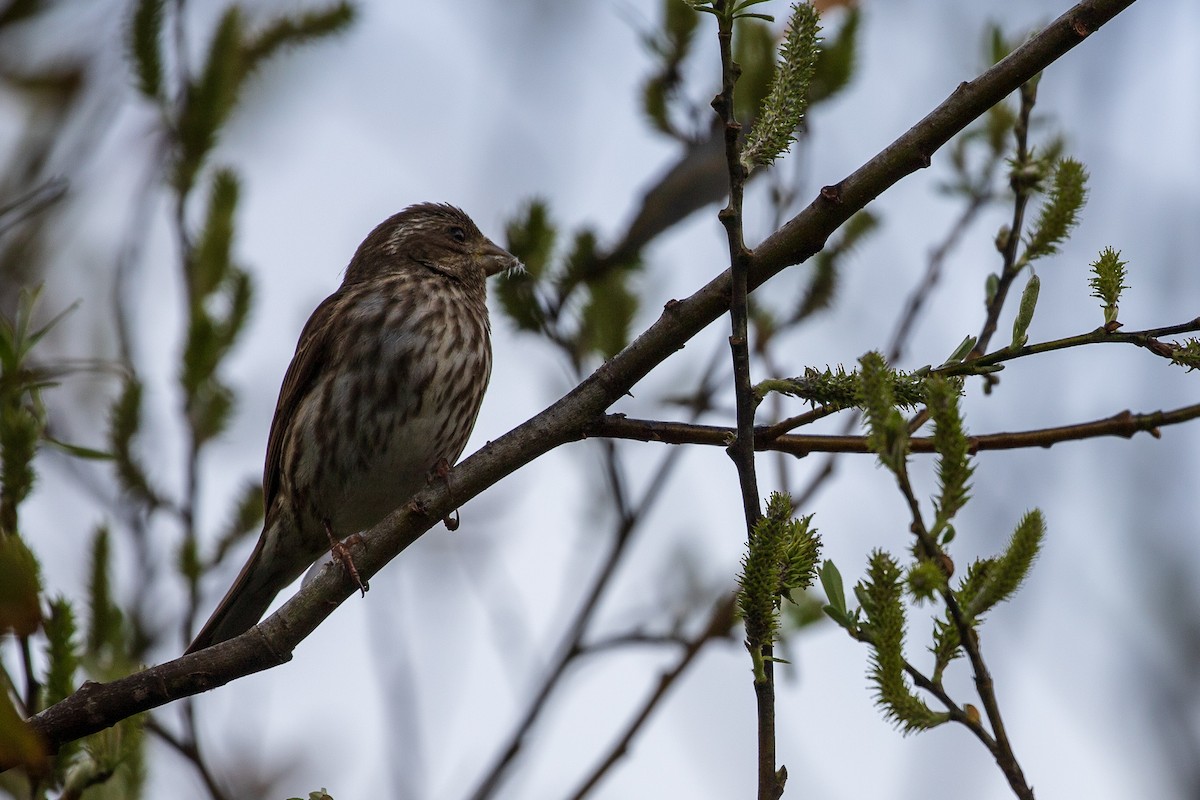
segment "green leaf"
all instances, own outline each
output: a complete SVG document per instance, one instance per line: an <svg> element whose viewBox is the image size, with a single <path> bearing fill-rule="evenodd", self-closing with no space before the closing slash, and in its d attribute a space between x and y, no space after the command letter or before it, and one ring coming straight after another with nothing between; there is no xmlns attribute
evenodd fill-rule
<svg viewBox="0 0 1200 800"><path fill-rule="evenodd" d="M733 44L735 61L742 69L734 97L735 113L738 119L752 123L756 119L769 92L776 73L776 38L771 26L755 21L745 20L736 27Z"/></svg>
<svg viewBox="0 0 1200 800"><path fill-rule="evenodd" d="M819 14L809 2L795 4L780 49L779 63L774 72L769 92L749 134L741 158L743 166L748 170L769 165L788 149L801 122L809 99L809 85L813 75L818 54Z"/></svg>
<svg viewBox="0 0 1200 800"><path fill-rule="evenodd" d="M187 410L197 445L210 441L225 430L234 410L235 400L233 392L217 379L211 379L192 398Z"/></svg>
<svg viewBox="0 0 1200 800"><path fill-rule="evenodd" d="M0 692L0 762L8 766L22 766L29 774L42 775L47 773L48 748L43 740L16 710L8 692Z"/></svg>
<svg viewBox="0 0 1200 800"><path fill-rule="evenodd" d="M174 180L176 189L184 195L189 191L206 156L215 143L218 133L235 106L238 93L245 74L241 10L234 4L226 9L212 38L204 65L198 77L188 85L178 122L180 149Z"/></svg>
<svg viewBox="0 0 1200 800"><path fill-rule="evenodd" d="M542 277L549 266L557 236L557 228L551 219L547 204L541 198L528 201L520 216L511 220L506 227L507 250L521 261L527 273L534 279Z"/></svg>
<svg viewBox="0 0 1200 800"><path fill-rule="evenodd" d="M972 335L968 335L945 361L942 366L946 366L961 363L972 350L977 342L977 338Z"/></svg>
<svg viewBox="0 0 1200 800"><path fill-rule="evenodd" d="M985 306L990 307L996 298L999 286L999 275L990 272L985 281Z"/></svg>
<svg viewBox="0 0 1200 800"><path fill-rule="evenodd" d="M817 573L823 590L831 607L840 614L846 616L847 610L842 576L832 560L826 559Z"/></svg>
<svg viewBox="0 0 1200 800"><path fill-rule="evenodd" d="M109 413L109 440L117 473L118 481L123 490L138 498L151 509L161 504L158 494L151 487L145 471L133 451L133 441L140 429L142 386L136 377L130 376L125 380L121 393L114 402Z"/></svg>
<svg viewBox="0 0 1200 800"><path fill-rule="evenodd" d="M0 537L13 534L17 531L18 508L32 490L36 476L33 466L33 461L44 425L38 415L28 406L10 400L0 407Z"/></svg>
<svg viewBox="0 0 1200 800"><path fill-rule="evenodd" d="M160 99L162 92L163 69L162 65L161 44L164 10L164 0L137 0L134 12L131 18L127 32L127 44L134 65L138 90L146 97L153 100Z"/></svg>
<svg viewBox="0 0 1200 800"><path fill-rule="evenodd" d="M962 389L962 382L936 375L929 378L926 384L926 404L934 424L933 446L937 455L937 467L939 491L936 501L937 516L932 532L936 537L968 500L973 469L969 460L969 441L963 425L959 402Z"/></svg>
<svg viewBox="0 0 1200 800"><path fill-rule="evenodd" d="M87 652L94 657L107 648L120 647L122 616L113 599L110 580L110 535L107 527L98 527L92 541L88 586L88 599L89 621L87 636Z"/></svg>
<svg viewBox="0 0 1200 800"><path fill-rule="evenodd" d="M355 7L348 2L338 2L326 10L305 12L296 17L284 17L274 21L257 34L246 38L243 56L243 69L248 73L286 47L298 45L344 31L354 22L357 13Z"/></svg>
<svg viewBox="0 0 1200 800"><path fill-rule="evenodd" d="M789 325L798 322L831 305L838 285L838 277L842 261L853 252L856 246L879 226L879 219L869 211L860 211L852 216L841 228L836 238L832 238L812 260L813 267L812 276L796 309L789 321Z"/></svg>
<svg viewBox="0 0 1200 800"><path fill-rule="evenodd" d="M249 535L258 531L262 525L264 513L262 485L259 481L251 479L244 482L229 520L217 540L216 551L210 563L215 564L220 562L231 548Z"/></svg>
<svg viewBox="0 0 1200 800"><path fill-rule="evenodd" d="M36 558L19 536L11 534L0 536L0 634L11 633L21 637L30 636L38 630L42 622L42 616L39 598L41 590L40 571Z"/></svg>
<svg viewBox="0 0 1200 800"><path fill-rule="evenodd" d="M964 610L971 618L978 618L997 604L1010 598L1024 581L1039 553L1045 532L1045 522L1039 509L1033 509L1024 515L1015 529L1003 554L994 560L987 574L987 578L969 602L964 603Z"/></svg>
<svg viewBox="0 0 1200 800"><path fill-rule="evenodd" d="M627 287L628 275L622 272L612 271L601 278L588 284L588 298L581 313L580 341L587 349L596 352L606 360L617 354L628 344L631 325L638 306L638 296Z"/></svg>
<svg viewBox="0 0 1200 800"><path fill-rule="evenodd" d="M881 354L871 351L860 358L861 374L859 406L863 408L868 431L868 444L877 455L882 464L897 473L904 468L909 448L909 435L906 421L898 410L894 390L897 375L889 367Z"/></svg>
<svg viewBox="0 0 1200 800"><path fill-rule="evenodd" d="M695 10L688 4L679 0L662 0L663 28L657 35L647 35L643 37L649 49L658 62L657 70L647 78L642 88L642 108L655 129L672 136L680 136L670 118L670 101L677 92L682 81L681 65L689 53L694 32L700 19Z"/></svg>
<svg viewBox="0 0 1200 800"><path fill-rule="evenodd" d="M1189 372L1196 369L1200 369L1200 340L1193 338L1188 338L1182 344L1176 343L1172 345L1171 359L1173 364L1183 367Z"/></svg>
<svg viewBox="0 0 1200 800"><path fill-rule="evenodd" d="M88 460L113 460L114 455L110 452L64 442L47 435L43 435L43 439L46 443L59 450L77 458Z"/></svg>
<svg viewBox="0 0 1200 800"><path fill-rule="evenodd" d="M208 208L204 225L194 247L192 257L189 261L190 297L193 303L201 302L218 289L229 273L231 266L231 250L234 231L234 217L239 195L239 181L236 173L226 167L215 171L213 175Z"/></svg>
<svg viewBox="0 0 1200 800"><path fill-rule="evenodd" d="M1076 160L1067 158L1058 161L1054 170L1053 186L1026 241L1026 248L1022 259L1026 263L1058 252L1058 247L1067 237L1070 231L1078 222L1078 218L1087 196L1087 174L1082 164Z"/></svg>
<svg viewBox="0 0 1200 800"><path fill-rule="evenodd" d="M541 330L545 324L546 318L536 291L536 281L528 272L516 271L505 274L493 283L494 293L502 308L519 330L536 332Z"/></svg>
<svg viewBox="0 0 1200 800"><path fill-rule="evenodd" d="M43 708L56 703L73 693L76 687L75 674L79 666L76 637L77 627L73 607L66 598L61 596L50 601L50 614L45 623L47 671L43 689Z"/></svg>
<svg viewBox="0 0 1200 800"><path fill-rule="evenodd" d="M867 576L857 587L866 617L866 627L873 653L870 677L876 691L876 701L883 709L885 718L897 725L906 733L928 729L948 721L948 714L934 712L914 694L904 673L905 613L902 600L900 568L889 554L877 549L871 554Z"/></svg>
<svg viewBox="0 0 1200 800"><path fill-rule="evenodd" d="M1010 346L1015 349L1024 346L1028 340L1028 329L1030 325L1035 311L1040 289L1040 279L1036 274L1032 274L1028 280L1022 294L1016 316L1014 320L1012 339Z"/></svg>
<svg viewBox="0 0 1200 800"><path fill-rule="evenodd" d="M1127 262L1120 260L1120 252L1107 246L1096 261L1091 264L1093 274L1089 281L1092 291L1092 296L1101 300L1104 304L1104 317L1106 325L1116 321L1121 293L1129 287L1124 284Z"/></svg>

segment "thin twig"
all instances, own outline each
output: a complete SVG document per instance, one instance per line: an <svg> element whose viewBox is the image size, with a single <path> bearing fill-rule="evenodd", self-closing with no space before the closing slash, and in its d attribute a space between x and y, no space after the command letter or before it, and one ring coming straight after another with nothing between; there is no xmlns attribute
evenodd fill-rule
<svg viewBox="0 0 1200 800"><path fill-rule="evenodd" d="M1030 119L1036 99L1036 76L1021 86L1021 104L1013 131L1016 145L1010 184L1014 192L1013 214L1007 238L1002 251L1002 264L995 293L989 300L983 325L972 355L985 353L991 338L997 329L998 319L1012 283L1020 272L1017 261L1026 208L1035 186L1022 173L1030 163L1030 152L1028 146L1028 132Z"/></svg>
<svg viewBox="0 0 1200 800"><path fill-rule="evenodd" d="M1026 780L1008 739L992 678L982 655L975 629L964 613L953 591L947 584L940 593L960 638L961 645L971 664L977 692L988 718L995 741L994 758L1016 795L1023 800L1034 800L1034 793ZM911 529L918 541L918 546L924 557L938 564L946 563L945 555L925 524L916 495L911 485L907 470L903 464L895 471L898 483L909 507L912 520Z"/></svg>
<svg viewBox="0 0 1200 800"><path fill-rule="evenodd" d="M1142 431L1159 438L1160 428L1200 418L1200 403L1170 410L1135 414L1127 410L1105 418L1050 428L969 436L968 447L971 454L986 451L1050 447L1057 443L1109 436L1129 438ZM601 436L647 442L718 446L724 447L736 432L726 427L690 423L630 418L620 415L607 415L592 425L584 434L590 437ZM801 457L816 453L841 453L874 454L863 435L804 435L790 434L765 441L757 438L755 444L757 450L782 452ZM909 439L912 453L931 454L935 452L932 437L913 437Z"/></svg>
<svg viewBox="0 0 1200 800"><path fill-rule="evenodd" d="M201 756L196 740L193 735L181 739L161 725L154 717L150 715L145 722L146 729L179 753L183 757L194 767L204 783L213 800L229 800L227 796Z"/></svg>
<svg viewBox="0 0 1200 800"><path fill-rule="evenodd" d="M604 775L615 766L617 762L627 754L629 746L648 720L651 714L709 641L728 638L734 620L735 596L731 595L719 603L712 613L709 622L704 631L686 644L684 651L674 666L661 675L657 686L631 720L608 754L570 797L574 800L581 800L597 786Z"/></svg>
<svg viewBox="0 0 1200 800"><path fill-rule="evenodd" d="M726 230L730 259L731 287L730 306L731 334L729 338L736 405L736 437L726 450L736 467L747 531L751 531L761 517L761 505L755 467L754 420L757 403L752 387L748 337L748 295L750 254L744 243L742 208L747 169L741 162L741 127L735 116L734 91L741 69L732 57L732 39L735 17L730 0L728 9L722 0L713 3L716 10L723 90L711 102L724 126L726 159L730 185L729 203L718 215ZM777 800L783 793L786 770L776 768L775 703L772 644L766 641L761 648L763 668L754 681L758 727L758 800Z"/></svg>
<svg viewBox="0 0 1200 800"><path fill-rule="evenodd" d="M428 485L414 499L425 514L406 506L366 533L350 552L362 575L368 579L448 514L513 472L559 446L577 439L637 382L728 309L732 278L727 271L686 299L668 304L659 320L552 406L484 447L454 468L451 480ZM940 106L842 182L823 188L820 197L763 242L752 253L748 288L754 288L789 266L806 260L845 220L906 176L929 164L934 153L968 124L1130 5L1136 0L1083 0L979 77L958 87ZM132 715L286 662L295 647L352 594L338 570L327 569L313 576L305 587L251 631L221 644L105 684L90 684L29 720L52 749L112 725Z"/></svg>
<svg viewBox="0 0 1200 800"><path fill-rule="evenodd" d="M633 534L661 495L677 461L675 452L661 461L648 485L635 505L630 508L614 449L609 441L605 450L606 476L619 512L613 545L567 630L556 661L548 671L527 706L525 713L514 728L496 760L486 773L471 796L473 800L481 800L493 796L520 753L524 742L546 708L549 699L575 660L589 652L583 640L601 601L626 553Z"/></svg>

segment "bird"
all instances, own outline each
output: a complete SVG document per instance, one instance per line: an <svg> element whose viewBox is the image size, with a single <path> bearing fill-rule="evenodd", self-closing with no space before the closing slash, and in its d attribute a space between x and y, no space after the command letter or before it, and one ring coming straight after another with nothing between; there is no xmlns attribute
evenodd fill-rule
<svg viewBox="0 0 1200 800"><path fill-rule="evenodd" d="M255 548L233 584L184 653L190 654L240 635L259 622L278 593L296 579L326 551L331 549L357 582L358 575L341 540L370 528L409 500L435 475L443 475L462 453L475 422L491 373L490 326L486 303L486 278L521 267L518 259L486 237L462 209L443 203L422 203L408 207L379 224L358 247L337 290L317 306L304 327L282 384L269 434L263 476L264 525Z"/></svg>

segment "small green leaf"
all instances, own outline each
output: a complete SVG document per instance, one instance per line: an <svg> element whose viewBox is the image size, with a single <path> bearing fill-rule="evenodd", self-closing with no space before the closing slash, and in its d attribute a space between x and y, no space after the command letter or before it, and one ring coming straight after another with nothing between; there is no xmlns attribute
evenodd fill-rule
<svg viewBox="0 0 1200 800"><path fill-rule="evenodd" d="M1045 521L1039 509L1033 509L1024 515L1015 529L1003 554L993 560L985 581L971 599L964 604L964 610L971 618L978 618L997 604L1010 598L1024 581L1039 553L1045 532Z"/></svg>
<svg viewBox="0 0 1200 800"><path fill-rule="evenodd" d="M0 692L0 760L6 767L15 766L23 767L29 775L43 775L47 773L48 748L43 740L31 726L18 713L10 697L10 692Z"/></svg>
<svg viewBox="0 0 1200 800"><path fill-rule="evenodd" d="M831 607L844 617L847 613L847 609L842 576L833 561L827 558L823 563L818 573L819 578L822 588L825 593Z"/></svg>
<svg viewBox="0 0 1200 800"><path fill-rule="evenodd" d="M180 147L174 178L175 188L185 194L190 190L204 159L215 143L219 131L232 111L245 74L241 9L233 4L223 14L211 41L203 67L198 77L187 86L177 125Z"/></svg>
<svg viewBox="0 0 1200 800"><path fill-rule="evenodd" d="M1024 346L1028 340L1028 329L1030 325L1035 311L1040 289L1040 279L1036 274L1032 274L1028 280L1022 294L1017 314L1014 320L1012 340L1010 346L1015 349Z"/></svg>
<svg viewBox="0 0 1200 800"><path fill-rule="evenodd" d="M529 201L519 216L509 221L506 227L507 249L522 262L527 273L536 279L544 275L549 265L557 237L557 226L551 219L546 201L536 198Z"/></svg>
<svg viewBox="0 0 1200 800"><path fill-rule="evenodd" d="M588 298L581 312L580 341L587 349L595 352L606 359L613 357L628 344L631 325L638 306L638 297L627 285L629 276L625 272L611 271L603 277L588 284Z"/></svg>
<svg viewBox="0 0 1200 800"><path fill-rule="evenodd" d="M867 619L866 627L873 652L870 676L876 690L876 702L883 708L885 718L897 725L906 733L928 729L948 721L948 714L934 712L914 694L904 673L905 614L902 599L900 568L888 553L877 550L871 554L867 576L857 587Z"/></svg>
<svg viewBox="0 0 1200 800"><path fill-rule="evenodd" d="M1054 171L1053 185L1027 240L1023 259L1025 263L1058 252L1058 247L1067 237L1070 231L1078 222L1079 213L1087 199L1087 173L1082 164L1076 160L1067 158L1057 162Z"/></svg>
<svg viewBox="0 0 1200 800"><path fill-rule="evenodd" d="M975 346L977 340L976 336L968 335L944 363L943 366L961 363L972 350Z"/></svg>
<svg viewBox="0 0 1200 800"><path fill-rule="evenodd" d="M41 590L40 572L36 558L18 535L0 535L0 634L11 633L21 637L32 636L42 624L42 616L39 598Z"/></svg>
<svg viewBox="0 0 1200 800"><path fill-rule="evenodd" d="M738 119L753 123L760 113L777 71L776 56L776 38L771 26L756 22L744 21L737 26L734 41L734 60L742 69L734 97L736 115Z"/></svg>
<svg viewBox="0 0 1200 800"><path fill-rule="evenodd" d="M779 62L775 70L770 89L751 130L741 157L742 164L748 170L769 165L785 152L794 140L794 133L801 123L809 98L809 85L813 75L818 55L819 14L809 2L793 4L792 12L780 51Z"/></svg>
<svg viewBox="0 0 1200 800"><path fill-rule="evenodd" d="M230 549L247 536L258 531L262 523L264 514L262 486L258 480L251 479L244 482L230 518L217 540L216 552L209 563L214 564L219 563Z"/></svg>
<svg viewBox="0 0 1200 800"><path fill-rule="evenodd" d="M907 422L898 410L894 390L896 373L891 370L881 354L872 350L860 358L860 405L863 409L868 432L868 445L877 455L881 463L894 472L902 471L907 458L909 446L909 435Z"/></svg>
<svg viewBox="0 0 1200 800"><path fill-rule="evenodd" d="M112 596L110 579L111 543L108 528L99 527L92 542L88 587L89 622L86 645L88 654L95 656L107 647L115 647L120 644L122 616Z"/></svg>
<svg viewBox="0 0 1200 800"><path fill-rule="evenodd" d="M1092 291L1092 296L1101 300L1104 304L1104 317L1106 325L1117 321L1119 300L1122 292L1129 287L1124 284L1126 274L1125 267L1128 262L1120 260L1120 252L1110 247L1106 247L1097 260L1091 264L1093 274L1089 281Z"/></svg>
<svg viewBox="0 0 1200 800"><path fill-rule="evenodd" d="M931 533L938 535L968 500L973 469L970 464L969 441L963 425L959 401L962 390L962 382L936 375L929 378L926 384L926 404L934 424L933 444L936 453L939 490L935 505L938 514Z"/></svg>
<svg viewBox="0 0 1200 800"><path fill-rule="evenodd" d="M109 413L109 440L119 483L122 489L152 508L161 504L159 497L149 484L147 474L133 451L133 441L140 429L142 388L140 381L131 376L125 380L121 393L114 401Z"/></svg>
<svg viewBox="0 0 1200 800"><path fill-rule="evenodd" d="M76 687L75 674L79 666L76 622L73 607L66 598L60 596L50 602L50 616L45 620L47 670L43 692L43 707L54 704L73 693Z"/></svg>
<svg viewBox="0 0 1200 800"><path fill-rule="evenodd" d="M302 12L298 17L283 17L271 23L255 35L246 37L243 59L243 68L248 74L284 48L298 45L344 31L353 23L357 13L356 9L350 2L338 2L326 10Z"/></svg>
<svg viewBox="0 0 1200 800"><path fill-rule="evenodd" d="M1188 372L1200 368L1200 339L1188 338L1181 344L1175 342L1171 355L1172 364L1185 367Z"/></svg>
<svg viewBox="0 0 1200 800"><path fill-rule="evenodd" d="M128 46L134 65L137 81L137 87L144 96L153 100L159 99L162 92L162 70L161 39L163 23L164 0L138 0L127 31Z"/></svg>
<svg viewBox="0 0 1200 800"><path fill-rule="evenodd" d="M238 200L240 187L237 175L231 169L221 168L214 171L205 222L189 260L190 298L193 303L201 303L215 292L229 274L231 263L231 250L234 231L234 216Z"/></svg>

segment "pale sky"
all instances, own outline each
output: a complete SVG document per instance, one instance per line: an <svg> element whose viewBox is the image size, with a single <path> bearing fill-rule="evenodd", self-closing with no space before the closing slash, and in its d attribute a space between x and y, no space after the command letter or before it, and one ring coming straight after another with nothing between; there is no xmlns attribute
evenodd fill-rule
<svg viewBox="0 0 1200 800"><path fill-rule="evenodd" d="M637 37L660 7L646 2L403 3L375 0L345 36L276 60L250 85L215 157L244 177L237 250L260 289L251 328L226 372L242 398L235 424L204 460L202 526L219 527L235 487L258 475L278 385L306 316L335 287L354 248L379 220L415 201L461 204L493 239L525 199L543 196L566 230L590 224L605 241L620 232L646 188L675 157L671 143L650 131L634 105L651 64ZM458 533L435 529L374 579L366 599L352 598L298 649L291 664L230 684L195 701L213 765L297 758L281 788L286 798L327 786L333 797L465 798L555 655L565 618L607 551L612 521L592 498L597 446L562 447L465 506ZM978 458L973 502L960 517L956 563L997 551L1026 508L1041 507L1050 527L1045 549L1024 589L983 625L982 640L1017 756L1040 798L1175 797L1154 687L1183 666L1159 615L1171 610L1195 627L1200 597L1167 588L1197 569L1199 424L1144 435ZM1200 315L1200 101L1200 7L1190 0L1142 0L1052 67L1040 85L1038 137L1059 129L1090 172L1091 198L1072 242L1038 269L1043 282L1033 341L1080 333L1101 324L1098 302L1087 296L1088 263L1111 244L1131 263L1121 318L1131 330L1183 322ZM986 750L959 726L904 738L881 719L866 685L868 651L827 622L796 638L779 690L779 760L790 772L788 797L1011 798ZM980 71L982 23L1001 18L1010 35L1058 16L1067 1L866 0L854 87L813 115L809 150L798 155L805 204L819 186L843 178ZM754 778L754 716L749 660L740 644L712 644L592 797L750 797ZM733 581L744 538L733 468L720 449L693 449L684 456L665 499L637 536L635 566L622 571L593 632L598 636L664 623L663 596L690 579L713 591ZM787 341L788 368L852 363L866 350L885 346L901 305L956 208L934 189L948 174L944 153L873 205L885 227L848 262L835 309ZM1018 361L991 398L974 391L964 407L972 433L1020 430L1195 403L1200 378L1127 346ZM677 653L643 648L589 659L567 678L500 797L568 797ZM869 457L850 456L809 509L848 585L858 579L874 546L902 555L909 545L902 498ZM89 251L129 223L126 206L147 159L155 117L127 92L80 188L92 206L49 285L55 297L73 298L70 281ZM981 323L983 278L999 264L992 240L1008 209L988 214L952 258L901 367L938 363ZM556 352L513 330L496 308L493 383L467 452L537 413L571 386ZM140 286L147 379L169 388L152 395L164 461L179 453L170 417L180 310L175 275L155 262L172 258L164 206L155 215ZM648 250L647 300L634 328L644 329L667 299L688 295L725 267L723 234L710 208ZM615 411L669 415L655 400L691 379L728 333L723 319L645 380ZM202 790L192 771L158 747L150 797L191 797ZM715 33L707 16L689 74L716 87ZM667 452L664 445L622 444L634 487ZM33 506L47 525L79 526L46 481ZM747 199L747 232L752 244L770 231L762 186ZM929 613L910 611L910 660L923 659ZM78 565L58 565L49 546L48 580L79 586ZM1172 707L1193 733L1200 729L1200 697ZM763 493L776 486L775 457L760 457ZM212 19L199 10L189 24L198 42ZM925 492L935 485L928 460L915 462ZM950 687L973 702L962 664ZM791 466L795 487L817 459ZM796 280L785 274L768 285L785 292ZM206 609L228 585L212 581ZM760 8L781 16L787 6L776 0ZM72 325L98 324L85 311Z"/></svg>

